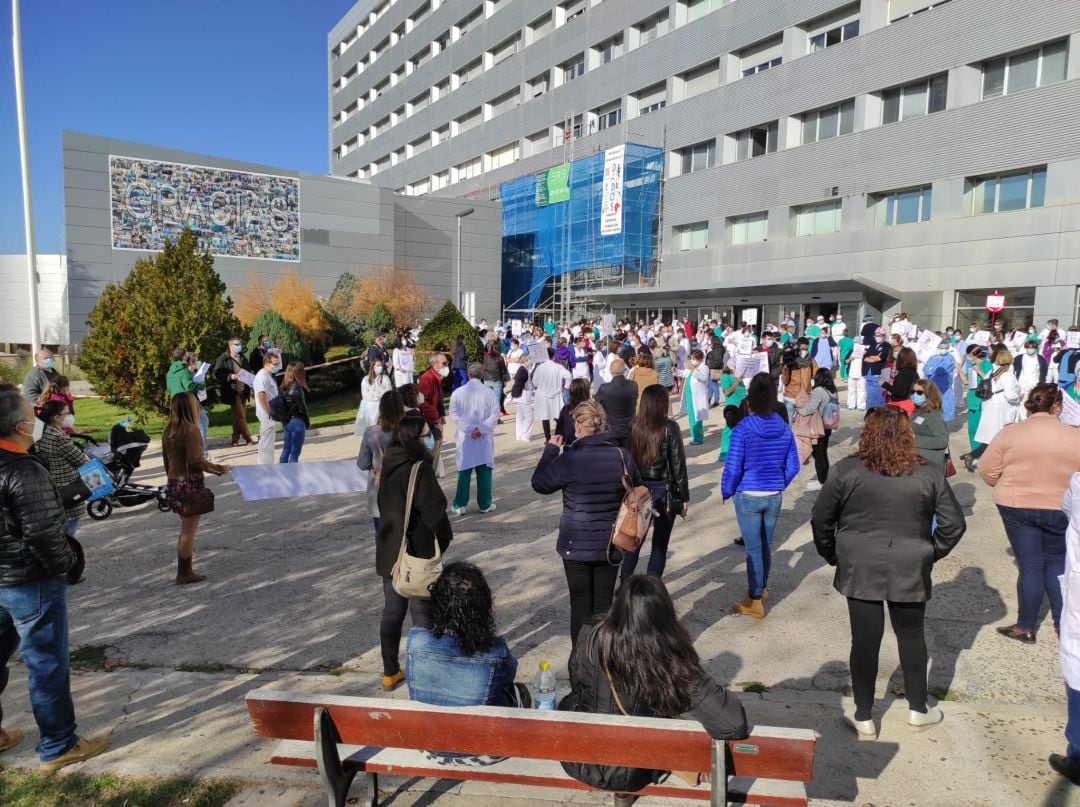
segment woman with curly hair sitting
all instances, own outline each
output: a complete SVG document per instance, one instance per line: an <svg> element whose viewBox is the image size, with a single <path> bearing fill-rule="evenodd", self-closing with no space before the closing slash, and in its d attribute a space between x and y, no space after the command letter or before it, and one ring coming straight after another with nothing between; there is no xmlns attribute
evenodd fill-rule
<svg viewBox="0 0 1080 807"><path fill-rule="evenodd" d="M530 706L530 695L526 685L514 683L518 663L496 630L491 591L479 567L467 562L448 563L438 579L431 587L430 614L431 628L413 627L407 637L406 678L411 699L428 704L452 706Z"/></svg>

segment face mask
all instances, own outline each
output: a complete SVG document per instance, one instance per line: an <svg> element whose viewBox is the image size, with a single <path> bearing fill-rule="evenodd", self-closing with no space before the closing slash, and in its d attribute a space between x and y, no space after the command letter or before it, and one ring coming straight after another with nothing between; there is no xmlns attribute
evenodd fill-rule
<svg viewBox="0 0 1080 807"><path fill-rule="evenodd" d="M915 406L920 407L924 405L926 401L926 397L925 394L919 393L912 393L910 397L912 402Z"/></svg>
<svg viewBox="0 0 1080 807"><path fill-rule="evenodd" d="M238 354L242 354L243 353L245 348L242 344L238 344L233 346L234 347L234 351Z"/></svg>
<svg viewBox="0 0 1080 807"><path fill-rule="evenodd" d="M261 343L262 347L266 349L270 348L270 340L266 340Z"/></svg>
<svg viewBox="0 0 1080 807"><path fill-rule="evenodd" d="M948 352L948 348L940 347L939 347L937 351L939 355L946 355Z"/></svg>
<svg viewBox="0 0 1080 807"><path fill-rule="evenodd" d="M424 403L425 399L424 395L422 393L418 393L417 396L417 402L418 406Z"/></svg>
<svg viewBox="0 0 1080 807"><path fill-rule="evenodd" d="M55 362L54 358L50 357L43 360L43 368L51 368L54 366Z"/></svg>
<svg viewBox="0 0 1080 807"><path fill-rule="evenodd" d="M1037 353L1035 348L1027 348L1026 351L1027 355L1029 355L1033 356Z"/></svg>
<svg viewBox="0 0 1080 807"><path fill-rule="evenodd" d="M884 337L875 337L875 343L880 344L884 343L885 339Z"/></svg>
<svg viewBox="0 0 1080 807"><path fill-rule="evenodd" d="M62 423L63 427L69 429L73 428L75 424L75 420L74 415L68 414L63 418Z"/></svg>
<svg viewBox="0 0 1080 807"><path fill-rule="evenodd" d="M952 343L957 343L960 339L959 335L954 333L950 337L951 344Z"/></svg>
<svg viewBox="0 0 1080 807"><path fill-rule="evenodd" d="M33 428L31 434L32 441L36 443L41 439L45 425L45 423L38 418L34 418ZM25 436L26 436L24 432L20 432Z"/></svg>
<svg viewBox="0 0 1080 807"><path fill-rule="evenodd" d="M424 444L428 451L434 451L435 441L433 435L429 434L423 438Z"/></svg>
<svg viewBox="0 0 1080 807"><path fill-rule="evenodd" d="M438 374L443 378L447 378L450 372L449 368L443 367L438 369Z"/></svg>
<svg viewBox="0 0 1080 807"><path fill-rule="evenodd" d="M799 352L800 357L806 357L808 354L808 350L806 349L800 349Z"/></svg>
<svg viewBox="0 0 1080 807"><path fill-rule="evenodd" d="M766 348L773 346L773 340L769 339L765 339L763 344Z"/></svg>
<svg viewBox="0 0 1080 807"><path fill-rule="evenodd" d="M381 375L384 371L384 367L380 365L380 366L375 366L374 371L376 375Z"/></svg>

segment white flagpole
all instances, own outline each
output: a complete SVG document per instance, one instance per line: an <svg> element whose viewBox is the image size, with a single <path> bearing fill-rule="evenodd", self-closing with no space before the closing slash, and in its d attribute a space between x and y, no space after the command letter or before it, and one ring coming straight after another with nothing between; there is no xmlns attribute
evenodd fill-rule
<svg viewBox="0 0 1080 807"><path fill-rule="evenodd" d="M19 0L12 0L12 30L15 89L19 136L26 253L29 290L30 316L30 340L34 355L41 349L40 339L41 335L39 319L36 261L32 207L29 155L23 79Z"/></svg>

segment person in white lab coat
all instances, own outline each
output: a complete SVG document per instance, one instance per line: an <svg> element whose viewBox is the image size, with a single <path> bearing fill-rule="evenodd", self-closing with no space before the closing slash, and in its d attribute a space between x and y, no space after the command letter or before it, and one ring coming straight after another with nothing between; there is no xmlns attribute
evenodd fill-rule
<svg viewBox="0 0 1080 807"><path fill-rule="evenodd" d="M515 364L516 370L512 376L511 401L516 405L515 422L516 441L530 442L534 419L533 404L534 393L528 365L524 363Z"/></svg>
<svg viewBox="0 0 1080 807"><path fill-rule="evenodd" d="M690 354L687 369L682 373L685 379L684 406L687 413L691 438L690 445L701 445L704 441L704 424L708 419L708 389L709 373L701 350L695 349Z"/></svg>
<svg viewBox="0 0 1080 807"><path fill-rule="evenodd" d="M554 351L548 348L549 360L540 363L532 370L532 382L534 389L534 418L541 421L546 441L551 439L551 420L557 419L564 404L563 391L568 388L572 378L569 370L553 361Z"/></svg>
<svg viewBox="0 0 1080 807"><path fill-rule="evenodd" d="M354 426L354 434L361 439L366 429L377 422L379 413L379 404L383 395L392 390L392 384L386 372L385 362L377 359L371 363L368 375L361 381L361 400Z"/></svg>
<svg viewBox="0 0 1080 807"><path fill-rule="evenodd" d="M450 403L450 413L456 429L456 462L458 470L457 490L451 509L457 516L465 514L471 491L471 477L474 468L477 476L477 503L482 514L496 510L492 498L492 473L494 465L494 431L499 419L499 406L496 398L482 382L483 369L481 364L472 364L467 369L468 382L453 392Z"/></svg>
<svg viewBox="0 0 1080 807"><path fill-rule="evenodd" d="M411 347L407 336L402 335L399 340L398 346L393 350L392 359L394 387L397 388L414 382L413 374L414 370L414 352Z"/></svg>
<svg viewBox="0 0 1080 807"><path fill-rule="evenodd" d="M970 472L974 472L977 462L993 439L1006 425L1016 422L1019 418L1018 410L1021 402L1017 378L1013 370L1013 357L1007 349L1001 349L994 360L994 370L990 376L992 385L992 397L983 401L979 423L975 436L975 442L981 444L974 450L960 457Z"/></svg>
<svg viewBox="0 0 1080 807"><path fill-rule="evenodd" d="M1065 573L1060 579L1063 602L1060 623L1059 649L1061 669L1067 687L1067 721L1064 734L1067 742L1066 754L1051 754L1048 761L1052 768L1075 784L1080 785L1080 473L1075 473L1062 499L1062 510L1069 518L1066 539Z"/></svg>

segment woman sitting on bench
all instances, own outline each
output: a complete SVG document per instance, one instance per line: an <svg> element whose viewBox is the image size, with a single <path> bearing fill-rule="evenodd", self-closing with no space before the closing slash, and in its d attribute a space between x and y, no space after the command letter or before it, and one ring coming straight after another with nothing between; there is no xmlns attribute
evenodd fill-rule
<svg viewBox="0 0 1080 807"><path fill-rule="evenodd" d="M608 613L584 627L570 661L571 692L559 705L560 710L612 715L676 718L680 716L698 720L713 739L742 739L750 734L746 716L738 697L727 692L704 671L689 634L676 615L674 605L662 581L656 576L634 575L622 584ZM664 780L668 772L615 766L563 762L563 767L570 776L596 788L615 792L616 807L628 807L638 798L631 793Z"/></svg>
<svg viewBox="0 0 1080 807"><path fill-rule="evenodd" d="M434 705L451 706L502 706L530 708L532 704L528 686L514 682L518 664L505 642L496 632L491 591L480 569L472 563L458 561L448 564L431 589L430 610L431 628L412 627L407 638L406 663L406 680L411 700ZM502 758L484 757L439 753L432 756L440 761L452 761L461 764L489 764Z"/></svg>

